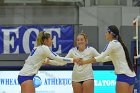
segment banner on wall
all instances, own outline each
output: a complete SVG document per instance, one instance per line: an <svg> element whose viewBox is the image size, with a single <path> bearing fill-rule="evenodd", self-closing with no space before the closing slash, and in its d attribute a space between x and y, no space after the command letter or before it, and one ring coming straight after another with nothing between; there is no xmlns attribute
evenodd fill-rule
<svg viewBox="0 0 140 93"><path fill-rule="evenodd" d="M73 93L72 84L72 71L65 71L67 70L59 71L47 71L43 70L45 71L39 71L37 75L34 77L33 82L34 80L34 85L36 89L36 93ZM116 79L116 75L115 75L113 70L95 70L94 73L94 93L115 93ZM18 78L19 71L0 71L0 93L21 93L20 86L18 83L17 76Z"/></svg>
<svg viewBox="0 0 140 93"><path fill-rule="evenodd" d="M61 25L57 26L20 26L4 27L0 26L0 54L13 54L26 53L30 53L30 52L36 44L36 39L40 31L45 31L51 34L53 39L52 51L58 53L66 53L73 47L74 41L74 27L71 25Z"/></svg>

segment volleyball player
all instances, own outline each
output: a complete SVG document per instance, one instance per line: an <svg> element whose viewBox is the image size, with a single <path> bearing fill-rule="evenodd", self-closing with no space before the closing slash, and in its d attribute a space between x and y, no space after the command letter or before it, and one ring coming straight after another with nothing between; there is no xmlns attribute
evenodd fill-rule
<svg viewBox="0 0 140 93"><path fill-rule="evenodd" d="M78 64L74 63L74 65L72 75L72 85L74 93L94 93L94 80L93 73L92 64L88 64L80 66ZM88 40L86 34L82 33L80 33L77 37L76 41L77 45L77 47L72 48L66 56L68 58L80 58L86 60L96 56L100 54L96 51L96 49L95 48L87 46Z"/></svg>
<svg viewBox="0 0 140 93"><path fill-rule="evenodd" d="M83 65L85 64L97 62L103 62L103 60L110 61L108 60L112 60L115 70L116 76L117 74L116 85L116 93L133 93L133 89L135 81L136 74L135 73L132 65L131 62L127 48L123 42L120 36L118 28L114 25L110 25L112 26L109 26L105 35L107 40L109 41L109 43L105 51L102 52L99 56L89 59L90 60L80 61ZM81 64L80 62L79 64Z"/></svg>
<svg viewBox="0 0 140 93"><path fill-rule="evenodd" d="M70 62L70 63L74 61L76 61L79 59L69 58L60 57L53 53L49 48L52 44L52 39L49 33L40 32L37 39L37 47L34 47L32 51L28 57L25 61L25 63L23 67L20 71L18 78L18 81L21 87L21 93L35 93L35 88L33 84L33 79L34 77L37 73L40 67L41 67L45 60L48 60L48 58L54 60L58 62L59 63L56 63L58 66L60 61L60 65L64 65L68 62ZM51 65L51 62L53 65L53 61L49 60Z"/></svg>

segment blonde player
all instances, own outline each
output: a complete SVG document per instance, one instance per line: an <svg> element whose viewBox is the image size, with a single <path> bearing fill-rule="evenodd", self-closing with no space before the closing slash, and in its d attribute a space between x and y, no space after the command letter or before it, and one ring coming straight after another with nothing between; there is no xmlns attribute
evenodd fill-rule
<svg viewBox="0 0 140 93"><path fill-rule="evenodd" d="M133 67L130 60L128 51L125 45L121 39L121 37L120 37L118 28L114 25L112 25L108 27L107 31L105 37L106 35L106 39L110 42L109 43L105 51L103 52L98 56L88 60L83 61L83 62L81 61L83 65L85 64L97 62L103 62L101 61L105 60L107 61L112 60L115 70L116 76L117 74L116 85L116 93L133 93L133 89L136 76L135 72L134 71Z"/></svg>
<svg viewBox="0 0 140 93"><path fill-rule="evenodd" d="M72 85L74 93L94 93L94 82L93 73L92 64L90 64L79 66L78 64L74 63L74 66L72 74ZM86 34L82 33L78 35L77 38L76 43L77 41L77 47L72 48L66 56L68 58L80 58L86 60L96 56L100 54L96 51L96 49L92 47L88 47L87 44L88 42Z"/></svg>
<svg viewBox="0 0 140 93"><path fill-rule="evenodd" d="M50 34L42 32L40 32L37 39L37 47L34 47L28 58L25 61L25 63L19 74L18 79L18 81L21 87L21 93L35 93L35 88L33 84L33 79L34 77L37 73L40 67L41 67L45 60L51 59L53 60L49 60L49 64L58 65L64 65L68 62L70 62L70 63L74 61L77 61L77 59L70 58L66 58L60 57L52 52L49 48L52 44L52 39L50 35ZM56 61L53 61L54 59Z"/></svg>

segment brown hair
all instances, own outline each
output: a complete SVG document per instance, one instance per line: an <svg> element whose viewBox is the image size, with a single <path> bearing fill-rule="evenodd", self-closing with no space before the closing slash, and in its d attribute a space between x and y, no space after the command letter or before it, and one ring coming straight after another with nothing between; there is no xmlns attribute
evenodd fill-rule
<svg viewBox="0 0 140 93"><path fill-rule="evenodd" d="M83 33L78 34L81 35L84 37L85 41L88 41L87 35L86 34L82 32Z"/></svg>

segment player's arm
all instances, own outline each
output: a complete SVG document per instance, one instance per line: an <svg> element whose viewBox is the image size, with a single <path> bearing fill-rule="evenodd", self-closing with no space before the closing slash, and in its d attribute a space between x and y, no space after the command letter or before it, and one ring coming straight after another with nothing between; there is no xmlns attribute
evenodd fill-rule
<svg viewBox="0 0 140 93"><path fill-rule="evenodd" d="M112 50L112 46L110 45L108 45L107 49L103 52L100 54L99 55L87 60L81 60L83 61L79 64L83 64L84 65L85 64L89 64L97 62L106 62L111 60L109 56L108 57L109 54Z"/></svg>
<svg viewBox="0 0 140 93"><path fill-rule="evenodd" d="M91 47L91 53L92 57L96 57L100 55L100 54L95 48ZM102 58L101 62L105 62L108 61L106 62L111 61L111 58L108 56L104 56L106 57ZM108 54L108 53L107 52L107 54Z"/></svg>
<svg viewBox="0 0 140 93"><path fill-rule="evenodd" d="M86 60L81 59L81 61L77 62L79 65L82 65L94 63L96 62L96 60L93 56L93 58Z"/></svg>
<svg viewBox="0 0 140 93"><path fill-rule="evenodd" d="M65 57L66 58L73 58L73 49L70 49L68 53Z"/></svg>
<svg viewBox="0 0 140 93"><path fill-rule="evenodd" d="M45 47L44 52L47 53L47 57L51 59L52 60L54 60L58 62L64 62L71 63L79 61L78 60L78 58L69 58L61 57L52 52L48 47Z"/></svg>
<svg viewBox="0 0 140 93"><path fill-rule="evenodd" d="M95 48L91 47L89 49L91 50L89 51L91 56L93 57L86 60L80 59L82 60L77 63L80 65L84 64L82 65L87 64L95 63L96 61L94 57L97 56L99 56L100 55Z"/></svg>
<svg viewBox="0 0 140 93"><path fill-rule="evenodd" d="M134 56L134 59L136 59L140 58L140 54L136 56Z"/></svg>
<svg viewBox="0 0 140 93"><path fill-rule="evenodd" d="M106 57L102 59L103 60L99 62L105 62L112 61L110 57L111 56L106 56Z"/></svg>
<svg viewBox="0 0 140 93"><path fill-rule="evenodd" d="M48 65L59 66L63 66L67 64L67 62L60 62L53 60L51 60L48 58L47 57L43 63L44 65Z"/></svg>
<svg viewBox="0 0 140 93"><path fill-rule="evenodd" d="M105 51L104 51L98 56L97 56L93 58L97 61L95 62L104 62L111 61L110 57L108 56L109 54L109 52L110 54L114 46L113 44L108 44L108 46Z"/></svg>
<svg viewBox="0 0 140 93"><path fill-rule="evenodd" d="M43 63L45 65L50 65L59 66L63 66L67 64L67 62L65 61L57 62L59 61L52 60L48 58L47 57Z"/></svg>

